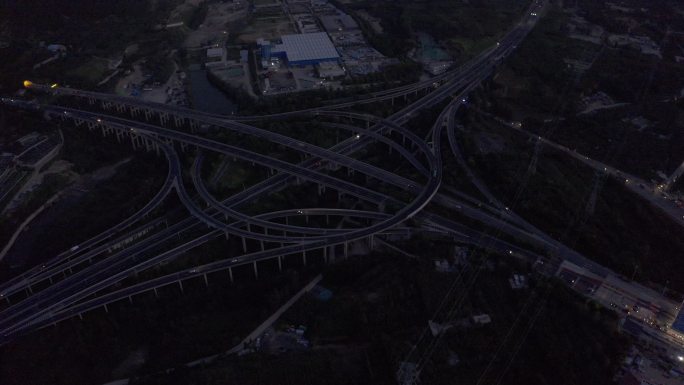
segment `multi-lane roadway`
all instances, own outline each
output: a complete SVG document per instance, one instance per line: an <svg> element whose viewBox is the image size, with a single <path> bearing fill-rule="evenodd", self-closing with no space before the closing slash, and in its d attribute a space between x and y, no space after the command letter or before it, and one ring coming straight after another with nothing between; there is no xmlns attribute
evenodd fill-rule
<svg viewBox="0 0 684 385"><path fill-rule="evenodd" d="M347 139L328 149L250 126L243 122L303 115L336 116L354 113L329 111L394 98L426 89L427 81L372 95L368 98L319 108L257 117L225 117L110 95L77 90L30 85L33 89L69 97L83 98L108 110L116 109L117 114L52 105L28 106L12 98L2 98L5 104L39 110L46 115L129 137L135 143L139 141L163 152L169 162L168 177L163 189L141 212L147 214L174 188L192 217L174 224L118 252L105 252L116 240L127 239L121 232L136 223L142 215L133 217L127 221L10 282L0 287L0 295L7 296L27 288L31 295L0 312L0 342L5 342L35 329L82 312L140 292L198 276L248 263L254 264L256 274L258 261L317 250L327 253L329 249L355 241L385 233L411 231L397 227L414 217L443 229L462 241L500 252L537 260L544 256L424 210L436 198L442 180L441 133L434 138L432 148L401 126L419 112L472 88L491 74L493 68L520 43L537 21L531 13L544 5L535 2L524 19L495 46L464 66L437 79L439 87L385 119L367 118L372 127L356 129ZM202 155L195 160L192 175L193 185L210 208L203 210L185 188L181 160L172 143L238 158L276 171L276 175L222 201L211 196L200 178ZM244 215L237 209L256 197L280 189L299 179L330 188L377 207L377 211L335 209L299 208L254 216ZM262 241L262 250L192 268L101 295L97 294L128 277L163 262L171 260L199 245L224 234ZM298 165L182 130L187 121L194 127L205 124L255 137L303 154L308 158ZM376 141L382 142L402 155L425 180L418 182L351 157L353 153ZM543 250L555 253L559 246L528 230L514 225L520 219L504 212L496 217L440 194L439 199L454 206L465 207L462 211L486 224L505 229L515 238L521 238ZM369 224L365 227L336 229L283 225L278 219L306 216L332 216L361 218ZM385 191L376 191L325 172L321 162L361 173L382 183L410 193L410 201L402 200ZM182 232L192 239L174 243L169 240ZM208 225L214 229L193 239L193 234L202 229L202 225ZM34 294L31 285L45 284L48 278L51 284ZM403 138L402 146L389 138L392 134ZM62 272L66 277L53 284L52 277ZM263 242L277 243L269 248L263 248ZM145 122L136 119L144 113Z"/></svg>

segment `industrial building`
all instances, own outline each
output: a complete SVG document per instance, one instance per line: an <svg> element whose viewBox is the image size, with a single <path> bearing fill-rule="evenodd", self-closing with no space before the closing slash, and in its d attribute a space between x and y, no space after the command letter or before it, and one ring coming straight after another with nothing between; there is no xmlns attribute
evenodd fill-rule
<svg viewBox="0 0 684 385"><path fill-rule="evenodd" d="M325 32L316 33L284 35L281 38L282 43L274 45L267 41L260 40L261 46L262 60L270 60L270 57L264 57L265 54L287 60L291 66L315 65L323 62L338 61L340 56L332 42ZM270 48L265 48L266 44Z"/></svg>
<svg viewBox="0 0 684 385"><path fill-rule="evenodd" d="M324 28L328 33L332 33L346 31L355 30L359 29L359 27L355 20L350 16L341 12L335 15L329 15L321 16L320 20Z"/></svg>

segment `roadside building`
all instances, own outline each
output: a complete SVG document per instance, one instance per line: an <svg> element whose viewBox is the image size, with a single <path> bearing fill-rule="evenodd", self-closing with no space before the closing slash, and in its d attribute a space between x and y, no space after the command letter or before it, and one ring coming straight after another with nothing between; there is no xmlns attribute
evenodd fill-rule
<svg viewBox="0 0 684 385"><path fill-rule="evenodd" d="M675 331L684 335L684 308L681 308L675 320L672 325L672 329Z"/></svg>
<svg viewBox="0 0 684 385"><path fill-rule="evenodd" d="M223 48L208 48L206 52L207 58L211 59L216 58L222 58L224 50Z"/></svg>
<svg viewBox="0 0 684 385"><path fill-rule="evenodd" d="M483 325L491 323L491 317L487 314L478 314L480 315L476 315L472 316L472 322L475 324L479 325Z"/></svg>

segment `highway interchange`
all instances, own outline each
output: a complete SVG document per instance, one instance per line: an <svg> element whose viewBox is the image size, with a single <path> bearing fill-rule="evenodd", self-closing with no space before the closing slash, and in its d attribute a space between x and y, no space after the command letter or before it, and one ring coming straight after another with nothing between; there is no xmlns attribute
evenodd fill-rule
<svg viewBox="0 0 684 385"><path fill-rule="evenodd" d="M30 90L77 100L93 108L78 108L46 103L38 104L12 98L1 98L4 105L39 111L46 119L70 122L76 126L131 142L132 146L162 153L168 164L167 177L161 189L147 205L125 221L1 285L0 296L8 304L0 313L0 343L5 343L27 333L117 301L173 284L183 288L183 281L221 271L228 271L232 281L233 267L250 264L258 276L258 261L277 260L279 268L285 256L301 256L306 264L307 253L333 258L342 251L345 256L352 242L367 241L372 248L374 237L410 235L422 231L437 231L465 244L535 262L565 259L599 272L605 269L551 238L503 206L465 164L455 137L454 114L469 92L489 76L496 65L516 48L535 24L543 2L535 2L517 25L493 47L463 66L430 80L374 94L368 97L306 110L259 116L223 116L112 95L29 83ZM201 177L203 160L207 153L219 154L269 170L267 178L223 200L213 197ZM363 209L296 207L250 216L241 211L249 203L273 193L302 183L316 185L320 195L326 188L337 191L340 205L344 199L363 203ZM120 287L123 281L153 267L176 259L190 250L219 237L241 239L244 254ZM330 148L324 148L247 124L251 122L292 117L314 117L328 127L348 132L349 136ZM487 202L478 202L476 198L442 192L442 138L446 134L452 152ZM252 137L298 154L303 162L295 163L216 140L197 132L200 127ZM365 162L353 155L369 145L382 145L388 152L400 155L419 178L410 178ZM387 100L425 92L423 96L385 118L343 111L355 105ZM430 132L432 141L428 143L403 126L422 110L439 105L449 100ZM167 216L146 220L174 190L191 216L171 224ZM435 204L449 209L496 231L474 230L429 208ZM196 155L190 169L190 178L196 194L189 192L183 177L184 166L177 147ZM384 186L381 192L342 177L338 170L346 170L346 176L360 174ZM332 227L300 224L301 217L319 224L334 217L340 226ZM407 226L409 220L423 224L423 229ZM351 124L339 124L339 117L347 118ZM341 226L349 223L361 223L357 226Z"/></svg>

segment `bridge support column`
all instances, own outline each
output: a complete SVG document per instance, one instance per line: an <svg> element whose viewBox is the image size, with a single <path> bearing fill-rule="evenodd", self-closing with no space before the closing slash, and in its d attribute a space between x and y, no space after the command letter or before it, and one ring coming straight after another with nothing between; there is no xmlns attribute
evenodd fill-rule
<svg viewBox="0 0 684 385"><path fill-rule="evenodd" d="M265 249L264 241L262 240L260 240L260 243L261 251L264 251Z"/></svg>
<svg viewBox="0 0 684 385"><path fill-rule="evenodd" d="M302 254L303 258L303 264L305 267L307 262L306 257L306 251L304 250Z"/></svg>
<svg viewBox="0 0 684 385"><path fill-rule="evenodd" d="M225 231L225 237L227 241L229 238L229 232L227 231Z"/></svg>
<svg viewBox="0 0 684 385"><path fill-rule="evenodd" d="M234 283L234 279L232 271L232 268L229 268L228 271L229 271L229 275L231 284Z"/></svg>
<svg viewBox="0 0 684 385"><path fill-rule="evenodd" d="M9 306L10 304L11 306L11 302L8 296L5 296L5 299Z"/></svg>
<svg viewBox="0 0 684 385"><path fill-rule="evenodd" d="M247 253L246 237L242 237L243 252L246 253Z"/></svg>
<svg viewBox="0 0 684 385"><path fill-rule="evenodd" d="M136 143L136 137L135 135L131 135L131 143L134 150L138 149L137 148Z"/></svg>
<svg viewBox="0 0 684 385"><path fill-rule="evenodd" d="M129 299L129 303L132 304L133 304L132 296L129 296L128 299Z"/></svg>
<svg viewBox="0 0 684 385"><path fill-rule="evenodd" d="M208 281L207 274L204 274L203 276L204 278L205 284L208 288Z"/></svg>
<svg viewBox="0 0 684 385"><path fill-rule="evenodd" d="M165 126L168 121L168 113L164 112L163 112L161 113L160 114L160 123Z"/></svg>
<svg viewBox="0 0 684 385"><path fill-rule="evenodd" d="M348 256L348 244L346 241L344 244L344 258L346 259Z"/></svg>
<svg viewBox="0 0 684 385"><path fill-rule="evenodd" d="M254 272L255 274L255 278L259 279L258 278L258 274L257 263L255 260L253 263Z"/></svg>
<svg viewBox="0 0 684 385"><path fill-rule="evenodd" d="M278 256L278 263L279 271L282 271L282 256Z"/></svg>
<svg viewBox="0 0 684 385"><path fill-rule="evenodd" d="M323 255L324 261L327 265L328 261L328 248L327 246L323 248Z"/></svg>
<svg viewBox="0 0 684 385"><path fill-rule="evenodd" d="M81 313L78 313L79 319L82 320L83 320L83 317Z"/></svg>
<svg viewBox="0 0 684 385"><path fill-rule="evenodd" d="M184 289L182 283L183 282L179 280L179 282L178 280L179 286L180 288L182 293L184 293Z"/></svg>
<svg viewBox="0 0 684 385"><path fill-rule="evenodd" d="M108 313L108 308L107 304L104 304L103 306L106 312Z"/></svg>
<svg viewBox="0 0 684 385"><path fill-rule="evenodd" d="M374 239L373 235L370 235L369 238L369 248L372 250L374 246Z"/></svg>
<svg viewBox="0 0 684 385"><path fill-rule="evenodd" d="M158 298L158 294L156 286L155 288L153 288L154 293L156 298Z"/></svg>

